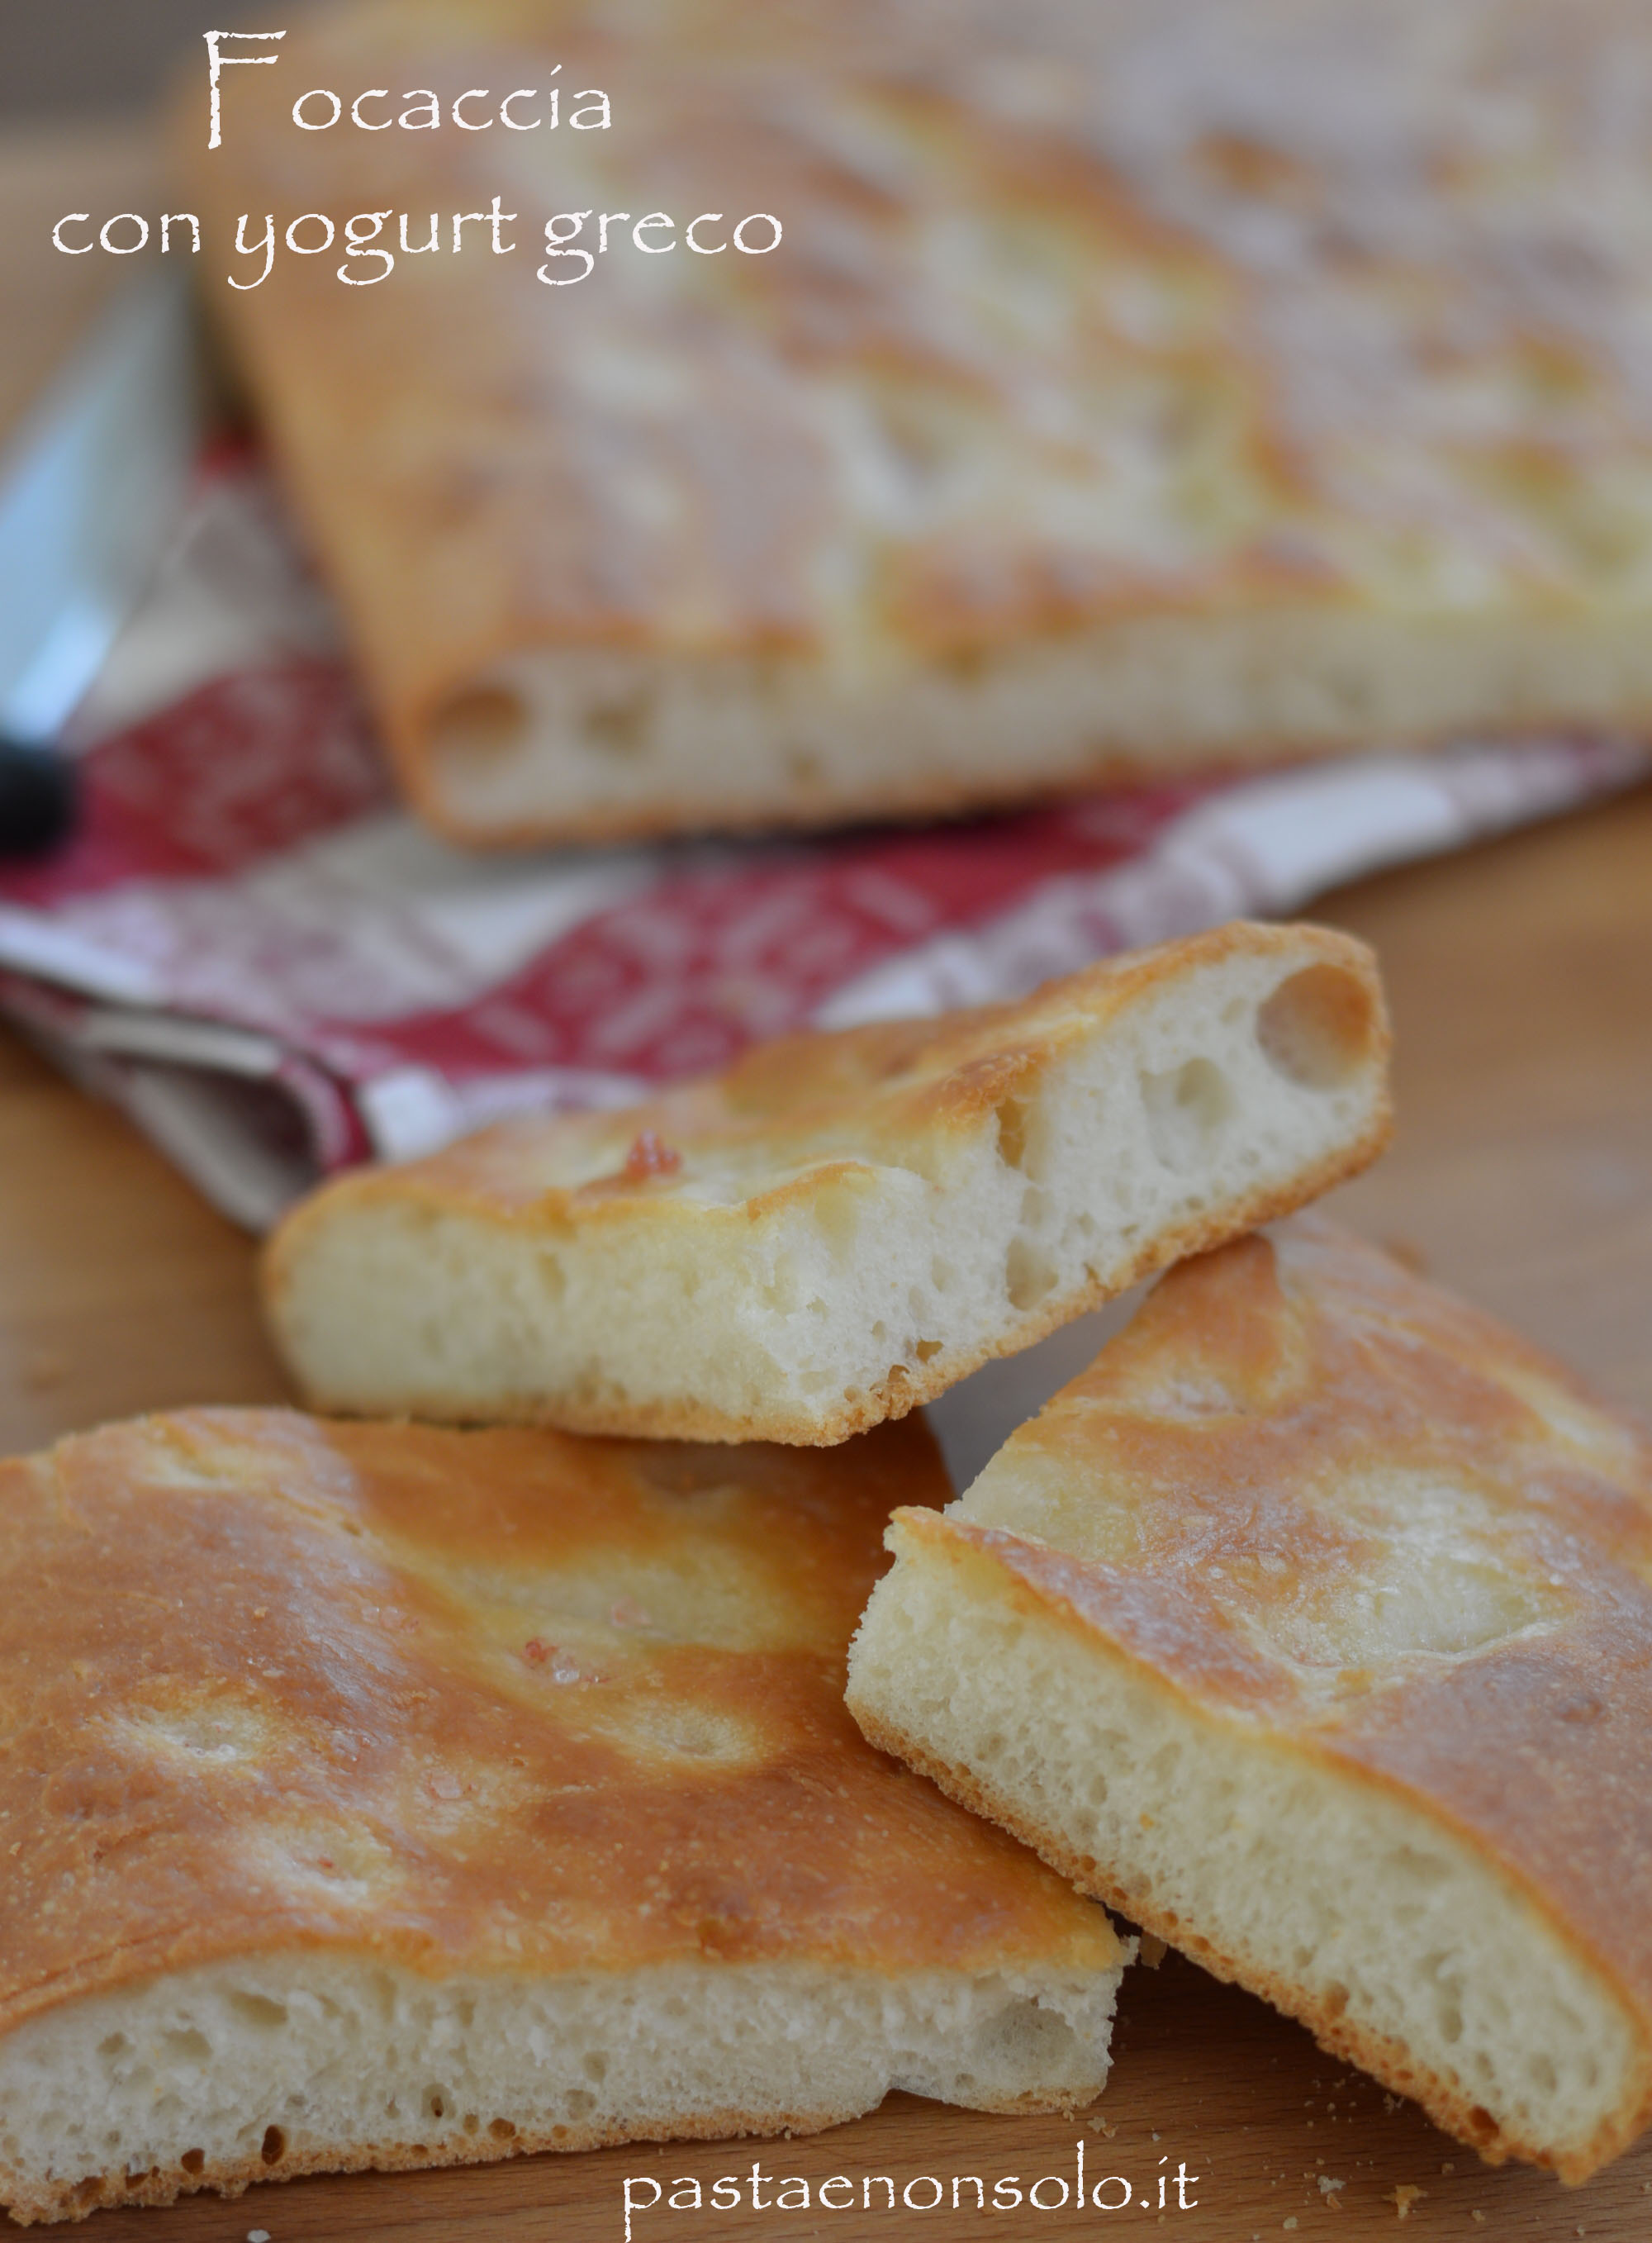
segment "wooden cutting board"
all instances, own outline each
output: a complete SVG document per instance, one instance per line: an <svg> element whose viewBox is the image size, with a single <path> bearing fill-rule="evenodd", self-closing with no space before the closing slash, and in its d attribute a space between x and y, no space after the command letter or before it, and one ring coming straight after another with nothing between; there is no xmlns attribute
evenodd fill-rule
<svg viewBox="0 0 1652 2243"><path fill-rule="evenodd" d="M1093 2113L1075 2121L984 2118L898 2096L866 2120L802 2142L648 2147L429 2174L310 2180L151 2212L98 2213L84 2233L96 2243L236 2243L261 2229L276 2243L339 2243L383 2236L437 2243L624 2243L626 2178L639 2205L661 2184L660 2204L633 2215L632 2243L722 2243L722 2239L1159 2233L1205 2243L1344 2238L1405 2226L1405 2243L1452 2238L1652 2240L1652 2142L1576 2192L1524 2169L1490 2170L1267 2009L1174 1956L1126 1977L1112 2084ZM1337 1196L1339 1211L1360 1229L1419 1253L1436 1275L1529 1332L1621 1398L1652 1412L1652 791L1618 804L1326 898L1315 915L1367 936L1380 950L1399 1028L1400 1141L1377 1171ZM15 1451L110 1416L185 1402L262 1402L284 1396L252 1306L252 1249L114 1115L78 1095L0 1031L0 1444ZM0 149L0 294L30 309L0 338L0 421L26 392L47 335L58 344L88 313L97 282L44 247L46 229L94 158L108 193L139 192L141 150L74 152L37 138ZM1078 2141L1088 2180L1119 2211L1073 2208ZM738 2182L739 2210L710 2208L713 2183ZM1000 2181L1005 2209L977 2211L974 2177L990 2204Z"/></svg>

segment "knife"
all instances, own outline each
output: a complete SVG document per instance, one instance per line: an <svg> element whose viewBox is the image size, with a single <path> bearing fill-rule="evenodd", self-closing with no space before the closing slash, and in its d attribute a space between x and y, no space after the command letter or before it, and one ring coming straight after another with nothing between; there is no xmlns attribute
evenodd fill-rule
<svg viewBox="0 0 1652 2243"><path fill-rule="evenodd" d="M183 509L201 438L205 398L186 286L172 277L132 286L113 304L0 459L0 859L37 854L65 839L74 821L77 792L73 761L62 747L64 725L95 677Z"/></svg>

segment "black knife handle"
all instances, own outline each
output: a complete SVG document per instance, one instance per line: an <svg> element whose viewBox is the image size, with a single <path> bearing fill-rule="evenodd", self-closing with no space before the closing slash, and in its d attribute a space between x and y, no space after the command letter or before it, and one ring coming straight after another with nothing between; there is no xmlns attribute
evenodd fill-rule
<svg viewBox="0 0 1652 2243"><path fill-rule="evenodd" d="M22 744L0 738L0 860L42 856L67 839L75 825L79 801L76 767L71 758L51 747Z"/></svg>

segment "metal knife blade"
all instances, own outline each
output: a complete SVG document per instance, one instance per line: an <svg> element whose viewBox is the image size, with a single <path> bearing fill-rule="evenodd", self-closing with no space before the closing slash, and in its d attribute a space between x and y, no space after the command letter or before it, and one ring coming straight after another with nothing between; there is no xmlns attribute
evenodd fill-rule
<svg viewBox="0 0 1652 2243"><path fill-rule="evenodd" d="M186 288L171 278L133 286L106 313L0 458L0 855L40 848L60 838L72 814L72 773L54 751L64 724L92 681L182 511L203 429L204 394Z"/></svg>

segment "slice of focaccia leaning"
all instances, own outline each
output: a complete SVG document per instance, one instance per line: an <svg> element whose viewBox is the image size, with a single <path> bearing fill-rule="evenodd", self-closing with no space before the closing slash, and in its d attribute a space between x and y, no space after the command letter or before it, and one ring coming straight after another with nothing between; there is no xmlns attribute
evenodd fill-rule
<svg viewBox="0 0 1652 2243"><path fill-rule="evenodd" d="M988 2109L1069 2109L1100 2089L1123 1949L1101 1910L1024 1849L865 1745L842 1706L845 1644L877 1570L890 1506L945 1498L939 1458L917 1421L829 1453L587 1442L547 1432L326 1425L290 1412L205 1411L113 1426L0 1467L0 2200L25 2222L317 2170L433 2166L623 2141L811 2129L861 2113L893 2085Z"/></svg>
<svg viewBox="0 0 1652 2243"><path fill-rule="evenodd" d="M303 1203L275 1235L265 1265L265 1299L275 1336L308 1399L323 1408L458 1420L544 1421L581 1431L828 1445L936 1396L990 1357L1012 1353L1157 1270L1296 1207L1373 1158L1388 1135L1386 1016L1371 953L1353 939L1322 929L1237 924L1089 967L1012 1004L790 1039L756 1049L731 1069L625 1112L514 1120L413 1163L346 1175Z"/></svg>
<svg viewBox="0 0 1652 2243"><path fill-rule="evenodd" d="M890 1531L898 1561L875 1592L851 1655L849 1702L864 1730L1145 1927L1305 2021L1326 2047L1364 2065L1494 2161L1514 2154L1578 2180L1629 2142L1652 2107L1652 1441L1516 1337L1313 1216L1185 1264L1165 1277L1133 1324L1004 1448L946 1512L901 1512Z"/></svg>

